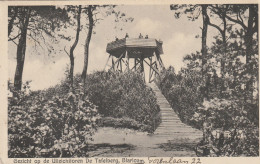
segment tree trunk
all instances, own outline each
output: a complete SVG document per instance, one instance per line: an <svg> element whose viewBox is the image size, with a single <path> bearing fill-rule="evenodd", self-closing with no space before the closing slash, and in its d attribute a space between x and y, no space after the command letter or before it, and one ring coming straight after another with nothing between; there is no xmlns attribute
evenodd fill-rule
<svg viewBox="0 0 260 164"><path fill-rule="evenodd" d="M31 11L30 8L26 7L27 8L23 8L23 12L22 17L20 21L21 37L20 35L19 41L17 47L17 63L15 75L14 80L14 86L15 90L21 90L22 84L22 78L24 65L26 49L26 45L27 31L29 22L30 14Z"/></svg>
<svg viewBox="0 0 260 164"><path fill-rule="evenodd" d="M76 37L74 42L71 48L70 49L70 69L69 74L70 84L70 88L73 92L73 84L74 68L74 51L78 43L80 30L80 24L81 12L82 8L81 10L81 5L79 5L78 13L77 18L77 24Z"/></svg>
<svg viewBox="0 0 260 164"><path fill-rule="evenodd" d="M227 14L225 12L221 13L223 14L222 16L223 26L223 30L221 34L222 36L223 51L223 55L221 61L221 77L224 78L225 72L225 62L227 47L226 37L226 33L227 27L225 15Z"/></svg>
<svg viewBox="0 0 260 164"><path fill-rule="evenodd" d="M223 50L223 54L221 60L221 77L222 81L221 86L221 93L222 95L222 91L226 90L225 89L225 62L226 62L225 60L227 56L226 57L227 51L227 47L226 32L227 28L226 15L226 11L223 11L221 17L222 17L223 25L223 31L221 32L222 38Z"/></svg>
<svg viewBox="0 0 260 164"><path fill-rule="evenodd" d="M14 13L12 17L11 18L11 19L8 24L8 37L12 31L13 27L13 24L17 16L18 12L18 7L14 7Z"/></svg>
<svg viewBox="0 0 260 164"><path fill-rule="evenodd" d="M89 25L87 39L86 37L85 43L84 58L84 65L83 70L81 76L81 80L83 83L85 87L85 85L86 77L88 65L89 49L90 42L92 34L93 27L94 25L93 16L92 9L92 5L89 5L88 10Z"/></svg>
<svg viewBox="0 0 260 164"><path fill-rule="evenodd" d="M203 93L203 97L209 99L209 88L210 86L208 85L209 83L208 79L206 75L207 69L206 70L207 56L207 34L209 19L207 13L207 5L201 5L202 9L203 26L202 31L202 47L201 51L202 55L202 77L205 81L205 88Z"/></svg>
<svg viewBox="0 0 260 164"><path fill-rule="evenodd" d="M253 5L249 5L249 11L248 26L245 34L245 38L246 52L246 63L249 64L250 62L253 50L252 43L253 45L253 31L254 15L254 7Z"/></svg>
<svg viewBox="0 0 260 164"><path fill-rule="evenodd" d="M247 97L253 101L253 93L254 87L253 85L254 81L252 73L253 75L253 66L251 62L251 58L254 54L253 47L253 40L254 30L253 23L254 25L254 20L257 17L254 10L254 5L249 5L249 9L248 26L245 34L245 38L246 54L246 62L248 71L251 75L250 79L248 79L248 81L246 85L247 89L248 93L249 91L249 97Z"/></svg>
<svg viewBox="0 0 260 164"><path fill-rule="evenodd" d="M201 49L202 57L202 74L204 78L205 72L206 74L206 69L205 65L207 62L207 41L206 43L207 38L208 22L209 22L207 14L207 5L202 5L202 13L203 21L202 36L202 51Z"/></svg>

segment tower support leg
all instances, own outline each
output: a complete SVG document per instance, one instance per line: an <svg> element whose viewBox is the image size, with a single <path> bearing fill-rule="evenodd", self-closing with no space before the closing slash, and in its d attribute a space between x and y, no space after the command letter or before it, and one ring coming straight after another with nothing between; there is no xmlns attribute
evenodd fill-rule
<svg viewBox="0 0 260 164"><path fill-rule="evenodd" d="M115 70L115 65L113 57L112 58L112 68L114 72Z"/></svg>
<svg viewBox="0 0 260 164"><path fill-rule="evenodd" d="M149 57L150 62L149 73L149 84L151 82L152 76L152 67L151 69L152 65L152 59L153 58Z"/></svg>
<svg viewBox="0 0 260 164"><path fill-rule="evenodd" d="M126 52L127 64L127 71L131 70L130 69L129 62L129 55L127 51Z"/></svg>
<svg viewBox="0 0 260 164"><path fill-rule="evenodd" d="M141 73L142 73L144 82L145 82L145 78L144 65L144 60L143 55L140 59Z"/></svg>
<svg viewBox="0 0 260 164"><path fill-rule="evenodd" d="M160 67L160 70L163 70L165 68L160 56L158 53L154 52L155 55L157 60Z"/></svg>
<svg viewBox="0 0 260 164"><path fill-rule="evenodd" d="M122 65L122 59L120 59L119 63L120 61L120 72L123 72Z"/></svg>
<svg viewBox="0 0 260 164"><path fill-rule="evenodd" d="M109 59L111 58L111 54L110 54L106 62L104 69L105 70L108 65Z"/></svg>

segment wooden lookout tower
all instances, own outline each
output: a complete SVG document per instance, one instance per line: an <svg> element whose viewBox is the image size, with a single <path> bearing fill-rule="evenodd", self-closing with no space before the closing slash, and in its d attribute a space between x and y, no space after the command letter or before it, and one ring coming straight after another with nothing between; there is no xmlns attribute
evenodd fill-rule
<svg viewBox="0 0 260 164"><path fill-rule="evenodd" d="M149 69L149 82L152 82L154 79L164 67L162 60L160 56L163 52L162 45L163 42L155 39L149 38L125 38L121 39L118 39L107 44L106 52L110 54L109 55L105 68L108 66L110 70L119 71L121 72L133 70L131 71L138 71L142 73L145 80L145 78L144 63L148 65ZM111 59L111 65L108 65L108 64Z"/></svg>

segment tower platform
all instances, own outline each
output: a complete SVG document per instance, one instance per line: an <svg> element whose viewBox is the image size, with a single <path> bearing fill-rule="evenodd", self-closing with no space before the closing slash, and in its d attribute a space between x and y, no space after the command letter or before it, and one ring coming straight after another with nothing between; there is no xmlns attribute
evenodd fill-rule
<svg viewBox="0 0 260 164"><path fill-rule="evenodd" d="M115 41L113 41L107 44L106 51L109 55L109 56L104 69L108 66L110 70L119 71L121 72L134 70L142 73L145 81L144 62L149 68L149 82L152 82L162 69L164 69L164 66L160 56L161 55L163 54L163 50L162 46L163 42L153 38L122 38L124 39L119 39ZM111 61L111 65L108 64L110 59ZM131 63L130 59L133 59Z"/></svg>
<svg viewBox="0 0 260 164"><path fill-rule="evenodd" d="M133 38L124 38L119 40L111 42L107 44L106 52L115 57L119 58L121 55L123 53L127 50L128 52L129 58L138 58L142 57L143 58L152 57L154 52L159 55L163 54L163 51L162 46L163 42L152 38L147 39ZM124 53L123 59L124 58L126 57Z"/></svg>

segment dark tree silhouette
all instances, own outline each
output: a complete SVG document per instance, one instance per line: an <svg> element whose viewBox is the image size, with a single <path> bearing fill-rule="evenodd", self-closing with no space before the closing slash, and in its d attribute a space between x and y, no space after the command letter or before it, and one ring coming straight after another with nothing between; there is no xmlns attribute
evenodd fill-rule
<svg viewBox="0 0 260 164"><path fill-rule="evenodd" d="M75 7L74 14L76 14L77 21L76 36L73 44L70 49L70 53L68 54L65 48L64 49L65 51L68 55L70 59L70 67L69 71L70 87L71 91L73 91L73 84L74 68L74 51L78 43L79 39L79 37L81 29L81 18L82 6L80 5L77 7Z"/></svg>
<svg viewBox="0 0 260 164"><path fill-rule="evenodd" d="M93 10L96 10L94 9L96 8L91 5L89 5L87 9L88 19L89 20L88 25L88 32L87 37L85 41L84 54L84 63L83 70L81 76L82 81L85 86L85 84L86 77L88 65L89 51L89 47L92 34L94 23L93 14Z"/></svg>
<svg viewBox="0 0 260 164"><path fill-rule="evenodd" d="M14 88L17 90L21 90L22 84L22 78L24 65L26 49L26 45L27 31L29 23L29 21L31 14L31 8L27 7L23 7L25 8L21 8L20 28L21 31L18 45L17 46L17 55L16 57L17 63L14 80Z"/></svg>

